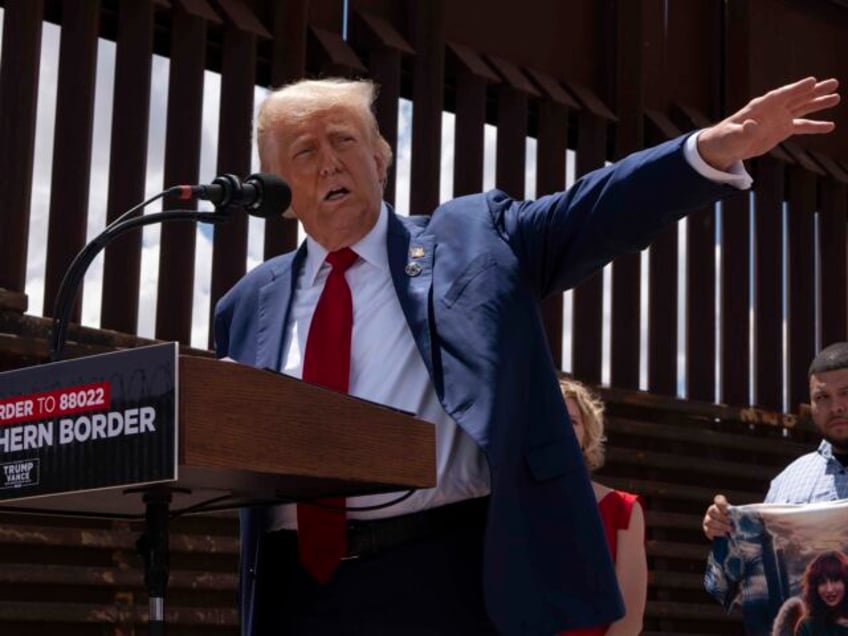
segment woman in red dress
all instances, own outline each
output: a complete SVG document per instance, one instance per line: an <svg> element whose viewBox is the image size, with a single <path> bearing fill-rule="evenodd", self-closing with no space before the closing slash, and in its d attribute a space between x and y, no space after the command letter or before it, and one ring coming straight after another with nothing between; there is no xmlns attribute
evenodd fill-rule
<svg viewBox="0 0 848 636"><path fill-rule="evenodd" d="M639 496L607 487L593 481L592 483L611 554L615 565L619 586L625 604L625 615L613 624L594 628L561 632L559 636L635 636L641 632L647 593L647 567L645 547L645 524L643 506ZM604 461L604 404L582 384L572 379L561 379L560 384L575 434L583 452L584 459L590 472L600 468Z"/></svg>

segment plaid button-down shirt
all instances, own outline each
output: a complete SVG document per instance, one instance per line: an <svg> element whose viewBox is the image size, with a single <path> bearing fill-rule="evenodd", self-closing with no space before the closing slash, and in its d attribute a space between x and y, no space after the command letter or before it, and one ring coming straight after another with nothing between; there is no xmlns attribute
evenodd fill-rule
<svg viewBox="0 0 848 636"><path fill-rule="evenodd" d="M834 457L830 443L823 440L816 451L803 455L794 461L772 480L770 488L764 503L789 503L798 504L831 501L848 498L848 470Z"/></svg>

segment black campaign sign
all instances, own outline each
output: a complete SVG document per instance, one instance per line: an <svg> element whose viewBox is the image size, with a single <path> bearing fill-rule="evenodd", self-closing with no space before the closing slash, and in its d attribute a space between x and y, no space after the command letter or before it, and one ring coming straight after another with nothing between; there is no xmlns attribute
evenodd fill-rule
<svg viewBox="0 0 848 636"><path fill-rule="evenodd" d="M136 485L177 479L177 385L178 351L176 342L54 363L0 373L0 501L69 492Z"/></svg>

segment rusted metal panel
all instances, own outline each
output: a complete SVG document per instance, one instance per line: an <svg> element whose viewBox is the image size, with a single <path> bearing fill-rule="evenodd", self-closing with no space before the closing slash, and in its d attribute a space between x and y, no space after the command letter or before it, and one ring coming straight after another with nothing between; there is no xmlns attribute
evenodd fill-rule
<svg viewBox="0 0 848 636"><path fill-rule="evenodd" d="M306 67L308 0L289 0L285 2L276 2L272 4L272 18L271 63L270 70L271 84L270 88L275 89L292 82L304 76ZM279 217L265 220L263 255L266 259L293 249L297 243L297 220Z"/></svg>
<svg viewBox="0 0 848 636"><path fill-rule="evenodd" d="M530 68L524 70L536 83L544 94L553 102L573 110L579 110L580 107L576 100L570 96L554 78L544 72Z"/></svg>
<svg viewBox="0 0 848 636"><path fill-rule="evenodd" d="M228 24L225 28L222 61L220 109L217 170L218 174L233 174L244 176L250 172L252 147L251 141L256 60L256 34L241 30L236 24ZM234 211L229 221L215 227L213 242L213 255L209 322L210 328L209 347L214 346L214 335L212 329L216 301L246 272L248 219L243 210L239 209Z"/></svg>
<svg viewBox="0 0 848 636"><path fill-rule="evenodd" d="M322 76L335 76L356 77L366 74L367 69L355 53L342 38L341 34L317 27L312 25L309 29L310 35L308 47L308 54L311 61L320 67Z"/></svg>
<svg viewBox="0 0 848 636"><path fill-rule="evenodd" d="M754 283L756 291L754 296L755 388L755 406L777 411L783 408L783 369L781 362L783 358L782 321L776 317L783 317L782 294L783 266L782 245L782 234L784 191L784 164L770 157L763 157L757 161L754 197L755 245Z"/></svg>
<svg viewBox="0 0 848 636"><path fill-rule="evenodd" d="M582 108L601 119L614 122L617 121L617 117L604 102L600 97L587 86L581 83L573 81L565 81L564 84L573 95L576 96Z"/></svg>
<svg viewBox="0 0 848 636"><path fill-rule="evenodd" d="M792 159L792 163L800 166L805 171L813 175L824 176L826 172L811 156L793 141L787 139L781 145L785 151Z"/></svg>
<svg viewBox="0 0 848 636"><path fill-rule="evenodd" d="M607 91L615 96L615 106L618 119L615 158L619 158L641 149L645 145L643 124L645 77L646 68L644 54L647 40L646 23L654 23L661 19L660 5L655 2L630 2L624 0L613 3L610 8L615 31L614 72L610 74L615 86ZM612 309L610 375L611 384L624 388L639 389L641 343L640 338L641 256L638 252L617 257L612 264L611 305Z"/></svg>
<svg viewBox="0 0 848 636"><path fill-rule="evenodd" d="M0 519L0 629L5 633L131 634L144 628L147 616L142 562L136 551L136 542L143 528L141 522L111 522L107 520L1 513ZM238 547L237 528L231 513L172 519L170 538L171 559L165 618L171 633L236 633L239 622L236 608Z"/></svg>
<svg viewBox="0 0 848 636"><path fill-rule="evenodd" d="M518 66L538 69L559 80L572 79L586 85L599 94L603 94L606 70L602 60L605 51L615 45L604 34L604 3L593 0L570 0L566 2L547 0L532 0L517 6L513 0L490 0L486 2L455 2L447 4L445 16L447 40L467 45L476 50L510 60ZM483 29L481 20L485 20Z"/></svg>
<svg viewBox="0 0 848 636"><path fill-rule="evenodd" d="M750 372L749 367L751 358L749 332L750 287L749 283L750 253L749 193L741 192L722 201L721 232L721 265L720 280L721 296L719 300L721 344L719 357L720 371L720 395L723 402L736 405L749 405ZM739 0L723 5L724 43L720 111L719 116L726 116L743 106L751 96L751 44L749 40L749 31L751 27L750 0Z"/></svg>
<svg viewBox="0 0 848 636"><path fill-rule="evenodd" d="M788 408L795 411L799 404L809 399L809 386L807 374L808 363L815 356L815 267L814 263L815 245L816 175L804 168L794 166L789 169L787 220L787 303L786 328L787 332Z"/></svg>
<svg viewBox="0 0 848 636"><path fill-rule="evenodd" d="M685 357L686 395L693 400L714 401L716 384L715 370L716 348L716 305L715 301L716 269L715 247L716 239L715 213L712 205L688 214L686 234L686 289L685 316L686 326Z"/></svg>
<svg viewBox="0 0 848 636"><path fill-rule="evenodd" d="M85 244L88 208L94 108L95 74L100 3L96 0L69 0L62 5L62 29L59 56L59 72L57 92L57 107L53 151L52 172L44 299L44 315L52 315L54 302L64 275L75 256ZM71 321L79 321L81 303L77 301L71 314Z"/></svg>
<svg viewBox="0 0 848 636"><path fill-rule="evenodd" d="M412 22L412 44L418 52L414 61L412 94L414 107L412 131L412 156L410 173L410 212L416 214L429 214L439 204L442 116L444 96L445 62L445 0L434 0L430 2L419 2L408 0L407 4Z"/></svg>
<svg viewBox="0 0 848 636"><path fill-rule="evenodd" d="M355 10L354 17L358 19L363 29L363 37L367 32L367 37L372 41L364 43L370 48L385 48L392 49L404 54L415 55L415 50L388 20L381 16L362 10Z"/></svg>
<svg viewBox="0 0 848 636"><path fill-rule="evenodd" d="M717 120L721 114L722 76L723 9L726 3L709 0L691 0L685 3L664 2L665 18L663 26L665 34L663 73L654 76L646 93L646 99L655 99L662 91L673 102L686 103L706 114L710 120ZM740 61L735 59L728 62L733 65Z"/></svg>
<svg viewBox="0 0 848 636"><path fill-rule="evenodd" d="M848 210L848 187L832 178L827 178L820 180L819 242L820 247L821 295L821 320L820 329L822 346L848 339L846 296L848 292L848 276L846 272L846 241L848 237L846 230L846 214Z"/></svg>
<svg viewBox="0 0 848 636"><path fill-rule="evenodd" d="M0 161L0 199L5 203L0 219L0 287L17 292L25 292L27 261L27 246L29 227L35 139L36 111L43 12L43 0L20 0L5 3L3 30L2 61L0 68L0 144L4 149Z"/></svg>
<svg viewBox="0 0 848 636"><path fill-rule="evenodd" d="M178 7L187 14L204 20L208 22L217 24L221 23L221 19L211 6L207 0L175 0Z"/></svg>
<svg viewBox="0 0 848 636"><path fill-rule="evenodd" d="M603 273L598 271L574 288L573 297L572 362L575 376L587 382L600 383L602 367L603 287ZM587 86L579 82L563 82L569 92L576 97L582 109L577 116L577 146L575 174L581 176L605 165L608 136L608 125L617 118L601 99Z"/></svg>
<svg viewBox="0 0 848 636"><path fill-rule="evenodd" d="M810 156L814 159L823 170L825 174L835 180L836 182L844 184L848 183L848 170L844 169L839 163L823 153L814 150L809 152Z"/></svg>
<svg viewBox="0 0 848 636"><path fill-rule="evenodd" d="M488 60L504 80L497 88L497 117L498 131L496 153L496 173L495 177L496 187L517 199L522 199L525 195L526 145L528 126L528 96L539 95L537 91L519 69L505 60L490 56Z"/></svg>
<svg viewBox="0 0 848 636"><path fill-rule="evenodd" d="M686 394L689 399L711 401L715 399L717 378L715 361L717 354L716 332L717 324L716 299L716 214L714 206L707 206L688 214L686 226L686 298L684 307L686 328L685 347L685 364ZM687 129L702 127L706 124L705 117L694 109L684 107L680 110Z"/></svg>
<svg viewBox="0 0 848 636"><path fill-rule="evenodd" d="M22 313L26 311L28 306L28 300L26 295L20 292L17 292L0 288L0 310L10 310L16 313Z"/></svg>
<svg viewBox="0 0 848 636"><path fill-rule="evenodd" d="M393 149L397 147L399 100L401 96L401 71L402 55L414 54L414 50L389 22L378 16L374 16L366 12L356 12L351 23L351 39L359 48L367 51L370 75L379 86L379 91L374 108L380 130L383 136ZM384 200L393 205L395 199L396 162L392 162L389 168L384 189Z"/></svg>
<svg viewBox="0 0 848 636"><path fill-rule="evenodd" d="M845 54L845 35L848 30L848 9L831 2L800 0L785 0L781 3L770 0L748 0L750 21L746 36L750 47L751 80L750 87L751 94L756 95L785 83L813 75L820 78L835 77L841 80L848 76L848 58ZM838 126L832 134L823 136L804 136L794 139L803 149L817 151L832 157L848 157L848 126ZM818 116L824 118L844 116L844 107ZM791 46L786 44L791 39Z"/></svg>
<svg viewBox="0 0 848 636"><path fill-rule="evenodd" d="M148 130L153 43L154 7L152 0L135 0L121 3L118 8L119 21L116 56L107 211L107 223L111 223L126 211L144 200L147 163ZM103 298L100 324L104 328L135 334L138 315L138 290L140 278L142 231L138 228L115 240L104 251Z"/></svg>
<svg viewBox="0 0 848 636"><path fill-rule="evenodd" d="M455 112L454 163L453 167L454 187L454 197L479 192L483 185L484 149L484 127L486 120L486 100L487 86L491 83L501 82L494 72L477 53L466 47L451 42L447 44L446 64L456 82Z"/></svg>
<svg viewBox="0 0 848 636"><path fill-rule="evenodd" d="M537 197L563 190L565 186L566 154L568 122L568 109L559 101L554 101L553 96L549 94L549 98L540 102L538 110L538 129L537 152L536 189ZM549 348L556 367L561 367L563 344L563 296L557 292L542 302L542 314Z"/></svg>
<svg viewBox="0 0 848 636"><path fill-rule="evenodd" d="M164 167L164 186L198 183L202 124L204 72L206 61L207 20L193 12L175 11L172 15L171 48ZM164 223L160 236L160 252L155 331L157 338L188 344L191 338L194 273L195 267L196 223ZM196 209L196 203L166 198L163 205L165 209Z"/></svg>
<svg viewBox="0 0 848 636"><path fill-rule="evenodd" d="M662 20L661 6L654 0L650 1L632 2L628 0L619 0L613 3L611 11L615 26L615 68L612 74L615 86L615 111L618 118L615 158L620 158L644 147L644 137L643 122L645 86L646 62L643 51L646 47L646 26Z"/></svg>
<svg viewBox="0 0 848 636"><path fill-rule="evenodd" d="M749 368L751 358L749 332L750 287L749 283L750 253L749 192L739 192L722 201L721 230L721 266L720 275L721 293L719 302L721 343L720 352L720 396L724 403L741 406L749 404L750 373Z"/></svg>
<svg viewBox="0 0 848 636"><path fill-rule="evenodd" d="M680 301L678 291L678 226L675 224L661 232L651 244L649 254L648 341L648 390L654 393L665 395L677 395L677 360L678 326L677 314Z"/></svg>
<svg viewBox="0 0 848 636"><path fill-rule="evenodd" d="M599 270L573 289L572 367L574 375L584 381L597 383L601 381L602 361L603 289L603 274ZM578 115L578 144L576 158L576 175L581 176L604 165L607 136L606 126L608 121L589 110L585 110ZM584 107L587 103L581 100Z"/></svg>
<svg viewBox="0 0 848 636"><path fill-rule="evenodd" d="M647 382L648 390L656 394L671 396L676 395L678 390L677 371L678 343L678 313L681 302L678 291L678 225L674 224L661 232L651 244L648 255L649 266L648 283L648 293ZM646 142L659 143L677 135L678 129L663 113L650 109L646 114Z"/></svg>
<svg viewBox="0 0 848 636"><path fill-rule="evenodd" d="M309 7L309 0L288 0L284 2L273 2L272 44L271 67L271 87L275 88L303 77L306 67L306 42Z"/></svg>
<svg viewBox="0 0 848 636"><path fill-rule="evenodd" d="M215 0L226 17L238 30L249 33L261 38L270 38L271 34L246 5L238 0Z"/></svg>
<svg viewBox="0 0 848 636"><path fill-rule="evenodd" d="M343 30L345 15L345 3L337 2L333 0L309 0L308 5L309 14L308 19L309 25L318 27L329 32L341 34Z"/></svg>

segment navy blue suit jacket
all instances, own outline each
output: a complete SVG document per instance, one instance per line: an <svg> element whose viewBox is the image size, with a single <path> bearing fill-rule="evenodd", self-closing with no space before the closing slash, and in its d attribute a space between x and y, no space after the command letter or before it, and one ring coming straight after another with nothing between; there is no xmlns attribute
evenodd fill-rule
<svg viewBox="0 0 848 636"><path fill-rule="evenodd" d="M486 454L491 472L492 493L486 535L483 579L488 614L501 633L549 636L561 629L610 623L622 615L622 604L590 482L563 403L538 308L540 299L572 287L619 254L645 248L659 231L691 210L735 190L702 179L684 160L681 138L639 153L584 177L567 191L531 201L515 201L499 190L455 199L439 207L430 217L404 218L390 214L387 239L389 264L398 298L443 408ZM284 329L296 279L306 251L301 249L272 259L252 270L221 299L216 311L215 331L218 355L261 367L280 369ZM242 513L242 599L243 634L252 636L253 581L256 568L274 566L262 560L262 509ZM411 246L423 247L421 275L410 277L404 271Z"/></svg>

